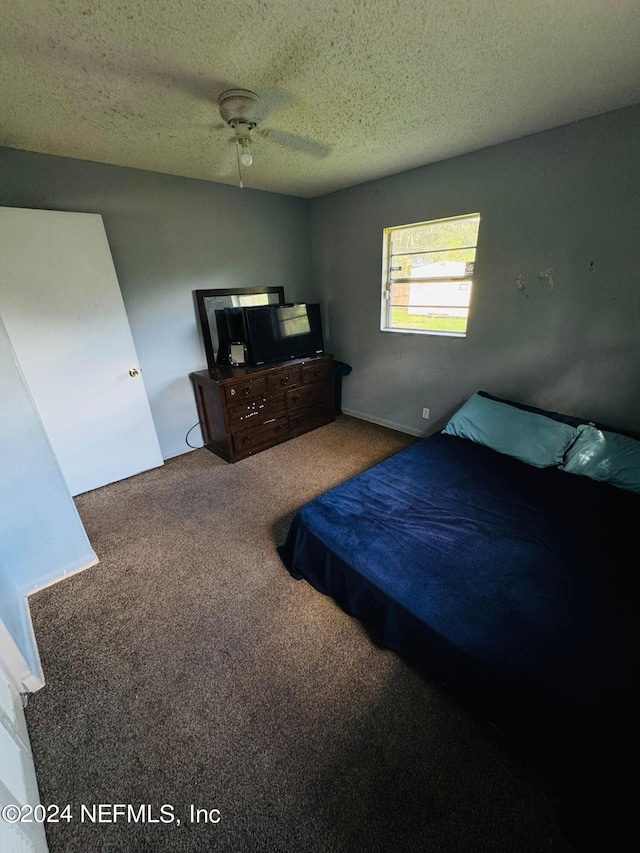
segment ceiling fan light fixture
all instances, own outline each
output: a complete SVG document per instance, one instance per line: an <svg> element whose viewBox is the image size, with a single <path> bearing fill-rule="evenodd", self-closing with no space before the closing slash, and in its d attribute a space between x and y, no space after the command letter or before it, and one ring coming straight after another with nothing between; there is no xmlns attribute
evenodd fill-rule
<svg viewBox="0 0 640 853"><path fill-rule="evenodd" d="M248 167L253 163L253 156L250 148L251 138L251 132L253 125L244 121L232 121L231 126L233 127L236 137L236 141L239 148L239 158L242 165Z"/></svg>
<svg viewBox="0 0 640 853"><path fill-rule="evenodd" d="M240 145L240 161L243 166L247 167L252 165L253 161L253 157L250 149L248 140L244 140Z"/></svg>
<svg viewBox="0 0 640 853"><path fill-rule="evenodd" d="M256 127L258 119L258 108L259 98L257 94L248 90L238 89L224 91L219 97L219 108L221 116L227 125L233 129L235 135L238 157L239 182L242 189L243 185L241 167L250 167L254 161L250 146L251 142L251 131Z"/></svg>

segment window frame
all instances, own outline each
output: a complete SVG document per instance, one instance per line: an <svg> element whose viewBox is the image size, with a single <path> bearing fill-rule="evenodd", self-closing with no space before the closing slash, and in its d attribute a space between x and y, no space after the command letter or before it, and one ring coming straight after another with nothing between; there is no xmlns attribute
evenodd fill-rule
<svg viewBox="0 0 640 853"><path fill-rule="evenodd" d="M380 330L384 332L424 335L434 335L442 337L465 338L467 334L475 281L475 255L474 259L474 270L470 275L458 276L445 276L434 278L404 278L391 280L390 262L392 257L391 244L393 234L398 231L416 228L427 225L433 225L478 218L478 235L474 246L450 247L434 250L417 251L413 254L425 254L457 250L474 249L477 254L481 213L475 212L455 216L417 222L396 226L391 226L383 228L382 279L381 310L380 317ZM393 284L427 283L431 284L446 283L470 284L471 293L467 310L467 325L464 332L392 326L392 311L391 294ZM412 254L408 251L398 254Z"/></svg>

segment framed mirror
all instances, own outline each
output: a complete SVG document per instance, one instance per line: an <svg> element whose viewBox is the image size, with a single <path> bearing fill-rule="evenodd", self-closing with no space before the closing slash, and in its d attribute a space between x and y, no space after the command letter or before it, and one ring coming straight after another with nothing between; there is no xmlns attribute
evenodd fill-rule
<svg viewBox="0 0 640 853"><path fill-rule="evenodd" d="M218 340L215 311L219 309L284 303L284 287L257 287L222 289L206 289L194 291L196 305L207 361L208 369L215 369L218 346Z"/></svg>

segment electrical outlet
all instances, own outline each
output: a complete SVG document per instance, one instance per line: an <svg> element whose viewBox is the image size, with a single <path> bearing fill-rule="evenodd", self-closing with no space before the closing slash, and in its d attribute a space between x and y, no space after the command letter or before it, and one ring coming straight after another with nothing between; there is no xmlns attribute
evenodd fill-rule
<svg viewBox="0 0 640 853"><path fill-rule="evenodd" d="M424 407L422 411L422 418L425 419L429 419L430 415L430 409L426 407Z"/></svg>

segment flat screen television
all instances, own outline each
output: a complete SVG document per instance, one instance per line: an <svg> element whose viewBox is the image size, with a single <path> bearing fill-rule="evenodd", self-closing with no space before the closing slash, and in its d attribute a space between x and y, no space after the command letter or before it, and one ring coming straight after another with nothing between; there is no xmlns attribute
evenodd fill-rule
<svg viewBox="0 0 640 853"><path fill-rule="evenodd" d="M297 358L320 355L324 352L324 346L320 307L319 303L286 303L286 304L249 307L244 309L248 351L251 362L255 365L265 364Z"/></svg>
<svg viewBox="0 0 640 853"><path fill-rule="evenodd" d="M249 364L259 365L318 355L324 353L324 346L320 307L319 303L282 303L240 308L227 308L215 311L219 345L217 364L229 364L229 351L231 343L245 343Z"/></svg>

